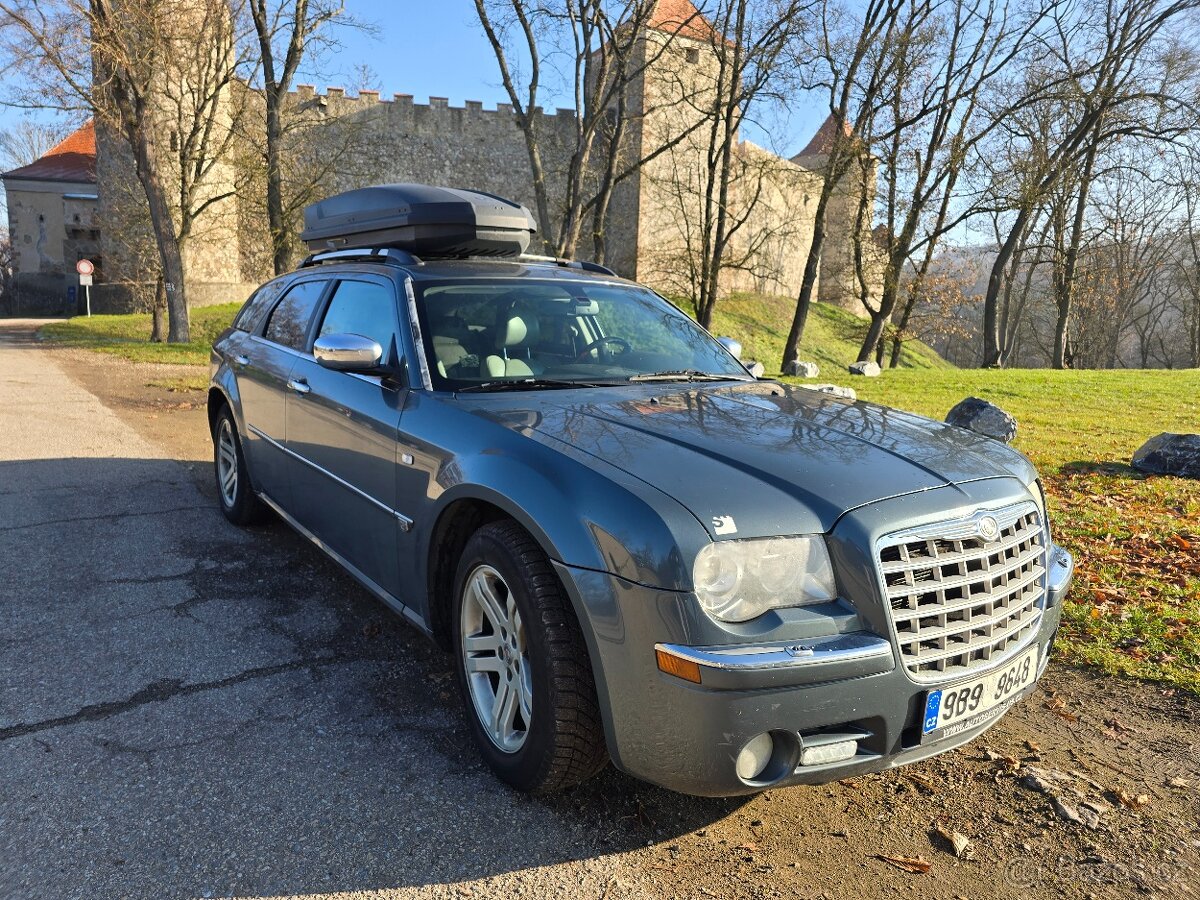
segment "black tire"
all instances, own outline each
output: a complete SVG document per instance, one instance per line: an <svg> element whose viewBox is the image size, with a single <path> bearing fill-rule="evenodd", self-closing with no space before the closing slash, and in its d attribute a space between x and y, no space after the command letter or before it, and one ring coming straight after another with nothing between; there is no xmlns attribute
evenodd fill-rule
<svg viewBox="0 0 1200 900"><path fill-rule="evenodd" d="M453 634L459 686L474 738L486 763L500 779L520 791L535 794L552 793L577 785L603 769L608 759L595 684L584 639L570 602L546 555L530 535L515 522L504 520L485 525L469 539L458 565L453 598ZM464 600L470 578L490 570L499 575L521 618L525 652L518 654L531 673L532 712L520 749L504 751L491 736L473 697L467 669L463 622L467 605ZM497 673L494 685L505 676Z"/></svg>
<svg viewBox="0 0 1200 900"><path fill-rule="evenodd" d="M250 478L236 423L228 406L223 404L213 424L212 435L214 450L214 467L215 483L219 504L224 515L233 525L244 526L259 524L266 520L269 510L254 492ZM222 438L223 434L229 439L224 451L232 453L234 459L232 468L236 473L232 489L228 491L223 483L223 453Z"/></svg>

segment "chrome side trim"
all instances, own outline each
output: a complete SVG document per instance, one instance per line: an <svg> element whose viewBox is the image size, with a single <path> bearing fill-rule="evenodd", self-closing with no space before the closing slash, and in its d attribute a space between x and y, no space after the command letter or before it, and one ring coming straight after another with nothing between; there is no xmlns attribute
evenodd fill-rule
<svg viewBox="0 0 1200 900"><path fill-rule="evenodd" d="M407 307L411 331L422 385L426 391L432 390L432 381L424 346L417 310L414 290L411 276L406 276L404 281L407 300Z"/></svg>
<svg viewBox="0 0 1200 900"><path fill-rule="evenodd" d="M331 548L287 513L265 493L258 492L259 498L276 512L286 523L320 549L341 566L365 587L391 608L427 634L432 633L422 617L363 573L336 551Z"/></svg>
<svg viewBox="0 0 1200 900"><path fill-rule="evenodd" d="M784 644L756 645L741 645L729 647L694 647L665 643L656 644L655 649L709 668L738 672L749 672L780 669L809 669L834 664L894 659L892 647L887 639L869 633L853 633L812 639Z"/></svg>
<svg viewBox="0 0 1200 900"><path fill-rule="evenodd" d="M1064 548L1058 545L1052 545L1049 557L1049 570L1047 582L1047 593L1059 599L1069 587L1073 578L1074 568L1074 560L1072 554Z"/></svg>
<svg viewBox="0 0 1200 900"><path fill-rule="evenodd" d="M289 456L301 462L328 477L341 486L352 492L398 520L401 530L406 532L410 530L413 524L413 520L313 462L280 443L252 425L247 424L247 429L254 434Z"/></svg>

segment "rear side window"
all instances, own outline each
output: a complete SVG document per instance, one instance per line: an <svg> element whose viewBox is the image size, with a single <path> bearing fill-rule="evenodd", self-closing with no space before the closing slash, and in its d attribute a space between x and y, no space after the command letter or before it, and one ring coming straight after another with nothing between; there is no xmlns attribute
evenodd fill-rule
<svg viewBox="0 0 1200 900"><path fill-rule="evenodd" d="M278 297L285 283L281 280L264 285L254 292L239 311L233 322L233 328L246 332L254 332L264 313Z"/></svg>
<svg viewBox="0 0 1200 900"><path fill-rule="evenodd" d="M397 319L395 293L391 286L373 282L347 280L339 282L329 304L318 336L341 333L350 333L374 339L383 349L386 357L397 332Z"/></svg>
<svg viewBox="0 0 1200 900"><path fill-rule="evenodd" d="M305 351L308 329L327 282L320 280L312 280L299 283L290 289L271 313L264 336L268 340L299 351Z"/></svg>

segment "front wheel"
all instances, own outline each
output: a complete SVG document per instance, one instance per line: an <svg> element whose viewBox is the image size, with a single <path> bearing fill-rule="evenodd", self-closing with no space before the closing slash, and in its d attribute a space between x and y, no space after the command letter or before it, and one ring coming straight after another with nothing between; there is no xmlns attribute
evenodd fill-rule
<svg viewBox="0 0 1200 900"><path fill-rule="evenodd" d="M213 426L214 464L217 492L223 514L232 523L241 526L259 523L266 518L267 508L253 491L236 425L231 411L228 406L223 406Z"/></svg>
<svg viewBox="0 0 1200 900"><path fill-rule="evenodd" d="M604 768L607 756L597 697L586 647L573 610L544 552L518 524L508 521L485 525L469 540L459 564L455 582L455 624L458 679L475 740L486 762L499 778L521 791L548 794L578 784Z"/></svg>

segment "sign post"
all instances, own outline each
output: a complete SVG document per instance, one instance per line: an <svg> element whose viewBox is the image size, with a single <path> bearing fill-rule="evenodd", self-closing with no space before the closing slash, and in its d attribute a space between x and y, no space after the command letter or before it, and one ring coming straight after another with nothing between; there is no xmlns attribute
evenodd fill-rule
<svg viewBox="0 0 1200 900"><path fill-rule="evenodd" d="M82 259L76 263L76 270L79 276L79 284L83 288L86 306L86 313L89 318L91 316L90 299L90 287L93 283L94 265L90 260Z"/></svg>

